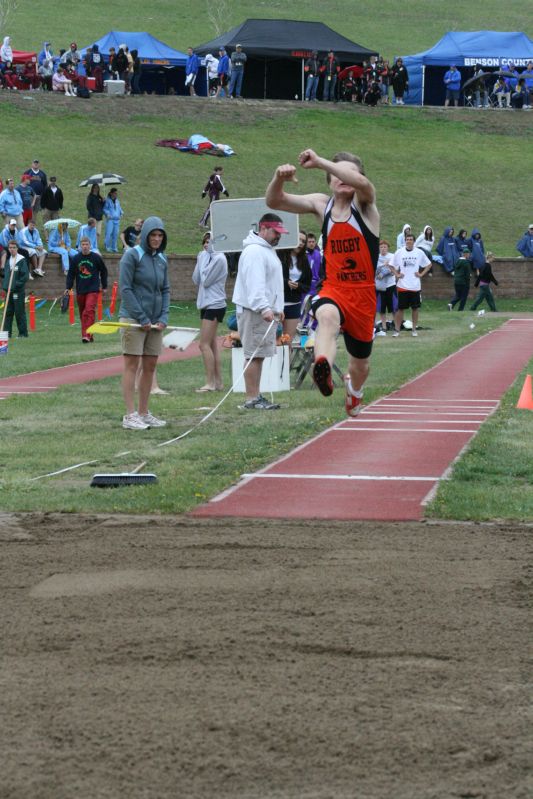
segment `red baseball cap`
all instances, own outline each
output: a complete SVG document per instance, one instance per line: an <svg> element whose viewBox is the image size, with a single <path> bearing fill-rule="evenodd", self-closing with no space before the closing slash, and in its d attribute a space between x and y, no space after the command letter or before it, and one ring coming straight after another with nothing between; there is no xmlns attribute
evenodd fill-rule
<svg viewBox="0 0 533 799"><path fill-rule="evenodd" d="M260 221L260 227L264 227L268 229L272 229L281 234L288 234L289 230L284 227L281 221Z"/></svg>

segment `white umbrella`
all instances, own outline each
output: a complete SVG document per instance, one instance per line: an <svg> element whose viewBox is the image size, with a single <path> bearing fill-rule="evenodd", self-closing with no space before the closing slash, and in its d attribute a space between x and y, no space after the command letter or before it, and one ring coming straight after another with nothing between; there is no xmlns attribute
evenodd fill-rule
<svg viewBox="0 0 533 799"><path fill-rule="evenodd" d="M104 186L109 185L119 185L127 182L125 178L115 173L106 172L102 173L98 173L91 176L79 184L80 187L85 187L93 185L100 185Z"/></svg>
<svg viewBox="0 0 533 799"><path fill-rule="evenodd" d="M82 224L78 221L73 219L67 218L59 218L57 219L51 220L45 223L44 226L45 229L50 230L56 228L61 224L65 224L71 227L78 227Z"/></svg>

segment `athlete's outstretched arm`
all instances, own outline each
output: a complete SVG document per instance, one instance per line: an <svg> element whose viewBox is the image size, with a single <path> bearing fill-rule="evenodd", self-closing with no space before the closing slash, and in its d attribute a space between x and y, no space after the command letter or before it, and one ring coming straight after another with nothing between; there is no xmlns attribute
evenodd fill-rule
<svg viewBox="0 0 533 799"><path fill-rule="evenodd" d="M306 169L321 169L326 172L335 176L342 182L354 188L360 205L362 206L375 204L375 190L373 185L366 176L361 173L355 164L347 161L334 162L319 156L311 149L305 149L299 156L299 162L302 167Z"/></svg>
<svg viewBox="0 0 533 799"><path fill-rule="evenodd" d="M292 182L297 183L296 172L296 167L290 164L279 165L266 191L266 203L270 208L294 213L306 213L315 214L321 217L328 199L325 194L316 194L296 195L287 193L284 189L285 182Z"/></svg>

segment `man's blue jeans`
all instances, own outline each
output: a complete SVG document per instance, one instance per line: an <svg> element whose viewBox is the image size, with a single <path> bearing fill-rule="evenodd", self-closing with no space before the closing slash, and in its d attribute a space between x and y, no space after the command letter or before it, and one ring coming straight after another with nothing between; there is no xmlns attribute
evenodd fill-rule
<svg viewBox="0 0 533 799"><path fill-rule="evenodd" d="M317 89L319 80L319 75L308 75L307 80L305 92L305 100L316 100Z"/></svg>
<svg viewBox="0 0 533 799"><path fill-rule="evenodd" d="M334 100L335 96L335 89L337 77L336 75L332 75L328 81L328 75L324 75L323 101Z"/></svg>
<svg viewBox="0 0 533 799"><path fill-rule="evenodd" d="M242 88L243 74L244 70L234 70L231 74L229 88L229 95L231 96L235 91L235 96L240 97Z"/></svg>

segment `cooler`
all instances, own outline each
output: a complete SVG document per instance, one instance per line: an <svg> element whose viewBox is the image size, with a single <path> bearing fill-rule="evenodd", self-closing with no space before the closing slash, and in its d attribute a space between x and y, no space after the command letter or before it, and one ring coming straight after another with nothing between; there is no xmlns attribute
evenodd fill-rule
<svg viewBox="0 0 533 799"><path fill-rule="evenodd" d="M125 81L121 80L105 80L104 83L104 89L108 95L125 95Z"/></svg>
<svg viewBox="0 0 533 799"><path fill-rule="evenodd" d="M91 91L95 91L96 85L96 78L92 77L87 77L85 81L86 85L87 88Z"/></svg>
<svg viewBox="0 0 533 799"><path fill-rule="evenodd" d="M263 365L260 386L260 392L267 392L290 391L290 351L288 346L276 346L276 356L263 359ZM234 393L245 393L244 377L242 374L244 367L244 357L242 348L234 348L231 350L232 356L232 381L234 389Z"/></svg>

